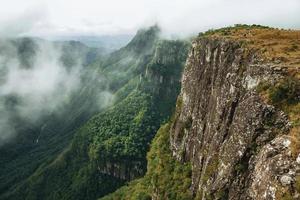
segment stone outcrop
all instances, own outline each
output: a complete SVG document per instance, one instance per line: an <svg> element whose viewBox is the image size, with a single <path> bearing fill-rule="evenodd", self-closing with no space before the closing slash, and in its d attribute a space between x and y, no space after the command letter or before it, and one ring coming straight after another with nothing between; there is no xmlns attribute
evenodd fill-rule
<svg viewBox="0 0 300 200"><path fill-rule="evenodd" d="M295 188L295 178L299 170L299 164L291 153L291 141L288 135L290 124L286 115L275 107L266 103L256 90L259 83L264 81L275 82L285 75L284 67L271 63L263 63L256 52L247 50L240 43L228 40L202 37L194 41L193 46L190 52L182 79L182 88L177 103L175 118L170 131L171 148L176 159L183 161L190 161L192 165L192 182L191 189L197 199L230 199L234 200L241 199L262 200L277 199L278 191L289 190L294 199L300 198Z"/></svg>
<svg viewBox="0 0 300 200"><path fill-rule="evenodd" d="M135 178L139 177L143 174L145 170L142 162L135 161L135 162L128 163L130 162L124 163L113 163L109 162L103 163L100 165L98 165L98 169L99 173L107 175L112 176L121 180L125 180L126 181L131 180Z"/></svg>

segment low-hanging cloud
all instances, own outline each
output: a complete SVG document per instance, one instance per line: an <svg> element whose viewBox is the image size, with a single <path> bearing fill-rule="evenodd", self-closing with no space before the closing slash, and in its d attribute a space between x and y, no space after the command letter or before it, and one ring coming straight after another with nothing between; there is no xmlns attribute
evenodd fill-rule
<svg viewBox="0 0 300 200"><path fill-rule="evenodd" d="M33 123L40 119L43 115L55 112L63 105L68 102L70 94L77 89L81 83L80 78L80 72L82 68L79 60L76 65L69 68L65 67L61 60L61 50L59 47L47 42L36 42L35 51L29 66L26 66L19 60L20 54L14 45L10 42L2 41L2 48L4 45L6 49L5 54L0 57L0 69L2 73L0 85L0 143L14 136L15 133L13 124L14 120L13 117L17 116Z"/></svg>
<svg viewBox="0 0 300 200"><path fill-rule="evenodd" d="M166 36L175 35L185 37L208 29L215 28L241 23L266 25L285 28L300 28L300 19L299 14L300 4L299 0L252 0L164 0L129 0L125 1L117 0L87 0L83 1L63 0L31 0L25 1L11 0L2 3L0 9L0 38L12 38L22 36L36 36L43 37L77 35L132 34L142 27L158 24ZM20 62L19 53L14 45L10 42L0 40L0 97L0 145L15 135L14 127L11 123L16 115L29 121L34 122L47 113L55 112L68 101L70 96L81 84L80 76L82 67L80 61L70 68L64 66L60 58L62 53L59 47L47 42L37 42L37 51L29 67L24 67ZM100 90L97 97L99 109L110 105L114 96L107 90Z"/></svg>
<svg viewBox="0 0 300 200"><path fill-rule="evenodd" d="M44 25L44 23L48 24L47 19L47 10L42 6L36 6L17 12L10 13L2 12L3 6L2 9L0 7L0 37L11 38L16 36L20 36L25 33L29 32L34 29L38 29ZM5 2L4 4L4 10L5 8Z"/></svg>
<svg viewBox="0 0 300 200"><path fill-rule="evenodd" d="M13 19L20 19L19 27L22 23L21 18L24 18L27 25L25 29L19 31L19 35L35 35L39 36L60 35L97 35L127 33L133 33L142 26L148 26L156 23L160 25L165 34L177 34L185 36L209 29L241 23L254 24L260 24L285 28L300 28L300 19L299 14L300 4L300 0L286 0L283 2L279 0L192 0L129 0L125 1L117 0L87 0L83 1L63 0L31 0L22 2L15 0L11 0L1 5L0 12L0 24L2 18ZM18 7L25 7L27 12L17 12L6 13L1 11L12 10L14 4L18 4ZM17 36L16 31L8 31L13 27L17 26L7 26L7 32L14 32ZM31 17L21 17L25 14ZM41 13L47 16L41 17ZM12 25L13 23L18 20L12 20Z"/></svg>

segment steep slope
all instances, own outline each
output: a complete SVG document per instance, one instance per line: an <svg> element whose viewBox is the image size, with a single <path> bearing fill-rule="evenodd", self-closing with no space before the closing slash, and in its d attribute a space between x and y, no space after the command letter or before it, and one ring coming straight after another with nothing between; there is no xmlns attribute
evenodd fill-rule
<svg viewBox="0 0 300 200"><path fill-rule="evenodd" d="M94 69L83 65L85 69L82 73L82 84L75 90L63 98L59 109L46 110L39 114L38 119L30 120L35 117L36 112L28 113L25 116L20 114L20 106L22 106L23 98L16 95L6 95L1 93L0 100L1 108L1 128L9 123L11 125L10 129L15 129L14 138L0 147L0 194L10 191L17 187L20 183L29 177L41 164L45 164L52 161L62 150L68 146L75 130L90 118L99 108L95 94L103 84L97 84L89 75L93 73ZM55 49L63 49L62 53L58 59L61 59L62 67L72 68L78 60L83 60L91 63L94 57L87 58L89 53L95 50L88 48L81 44L77 44L76 50L67 43L54 44L49 42L30 38L20 38L9 41L1 41L1 61L0 68L3 73L1 73L1 87L6 78L6 72L10 70L5 67L10 65L10 61L18 60L22 69L30 71L39 52L42 45L53 45ZM2 119L7 117L11 115L9 122L5 121L3 123ZM1 136L7 134L1 129ZM93 55L97 58L97 51ZM50 103L57 97L55 95ZM90 79L84 79L87 75Z"/></svg>
<svg viewBox="0 0 300 200"><path fill-rule="evenodd" d="M182 101L181 107L177 108L178 113L171 130L171 147L178 160L191 161L193 169L191 190L200 198L227 199L279 199L283 191L298 197L298 193L295 189L295 181L297 169L299 165L291 153L291 138L288 134L290 129L290 125L287 115L279 109L269 104L257 91L257 85L263 82L277 87L289 75L296 85L286 88L293 99L292 105L299 103L299 80L292 73L296 68L288 62L283 62L279 64L273 63L267 59L257 50L253 46L232 41L230 37L223 37L212 34L195 41L194 46L191 52L182 81L182 91L178 101ZM286 38L293 40L299 38L299 32L298 37L294 37L294 32L280 31L263 28L261 29L248 30L249 34L257 35L266 32L275 38L280 45L284 45ZM281 94L281 99L286 99L289 104L286 94ZM272 48L276 48L276 43L273 47L266 47L266 51ZM268 40L267 37L261 41Z"/></svg>
<svg viewBox="0 0 300 200"><path fill-rule="evenodd" d="M232 28L226 28L201 34L193 43L183 75L181 92L177 100L175 116L168 124L161 128L153 142L148 157L148 170L145 177L130 184L103 199L249 199L257 200L270 199L299 199L300 188L299 121L300 90L299 69L299 45L300 31L287 31L258 26L247 26L243 25ZM189 163L191 168L189 173Z"/></svg>
<svg viewBox="0 0 300 200"><path fill-rule="evenodd" d="M95 63L99 68L101 72L100 74L107 77L112 80L106 80L110 82L109 86L110 90L115 91L121 87L122 87L128 82L139 74L143 73L145 70L145 68L152 58L154 49L157 42L159 38L159 29L156 25L147 29L143 29L138 31L136 35L129 44L119 50L112 53L105 59Z"/></svg>
<svg viewBox="0 0 300 200"><path fill-rule="evenodd" d="M145 157L151 140L162 122L168 118L174 107L176 99L180 89L180 77L186 58L189 44L181 41L174 41L158 40L158 27L153 27L148 30L140 31L134 39L127 46L112 54L104 61L98 61L91 66L96 69L95 76L101 76L108 84L109 91L113 91L115 104L105 111L96 115L77 131L70 145L53 161L39 167L32 176L22 183L13 191L3 195L3 199L93 199L113 191L127 181L143 175L146 169L146 161Z"/></svg>

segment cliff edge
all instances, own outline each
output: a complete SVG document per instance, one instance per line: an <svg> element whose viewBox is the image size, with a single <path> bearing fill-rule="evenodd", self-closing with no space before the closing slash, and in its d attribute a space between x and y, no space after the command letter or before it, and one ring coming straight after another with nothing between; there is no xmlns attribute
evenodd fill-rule
<svg viewBox="0 0 300 200"><path fill-rule="evenodd" d="M194 199L207 200L216 199L245 200L300 199L300 79L300 31L282 30L259 26L238 25L234 27L219 29L200 34L194 41L187 60L182 78L182 88L178 98L174 115L168 123L161 127L152 143L150 151L147 157L148 161L147 174L142 178L131 183L103 199Z"/></svg>
<svg viewBox="0 0 300 200"><path fill-rule="evenodd" d="M292 55L300 51L294 46L299 43L299 32L264 28L242 29L235 28L209 33L195 40L188 59L182 79L182 86L181 93L177 101L176 116L171 128L170 134L172 151L177 160L192 163L192 176L191 191L200 199L253 199L257 200L270 199L300 199L299 183L300 157L298 145L299 140L299 65ZM291 39L292 43L290 47L295 49L290 52L286 50ZM283 48L282 53L276 48ZM241 35L245 37L236 37Z"/></svg>

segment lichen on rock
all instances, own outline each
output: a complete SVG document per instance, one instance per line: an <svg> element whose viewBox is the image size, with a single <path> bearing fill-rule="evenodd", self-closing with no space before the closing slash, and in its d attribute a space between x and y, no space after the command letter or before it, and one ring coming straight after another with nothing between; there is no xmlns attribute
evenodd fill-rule
<svg viewBox="0 0 300 200"><path fill-rule="evenodd" d="M275 199L279 190L289 191L292 195L297 196L297 192L294 188L296 176L296 168L300 166L292 156L290 145L290 123L286 114L263 99L257 90L258 85L263 82L275 83L286 75L284 70L277 70L276 64L261 62L256 50L247 49L239 42L217 38L199 37L193 44L182 79L182 87L180 97L182 102L170 131L171 136L171 146L174 156L181 161L188 161L192 163L192 182L191 189L197 198L202 199L247 199L264 200ZM188 119L192 119L189 129L183 127Z"/></svg>

